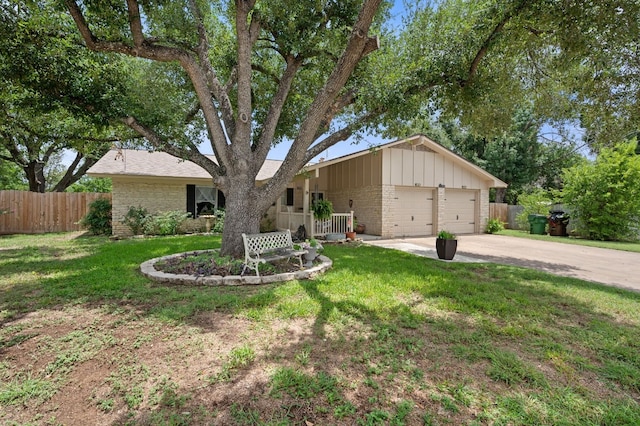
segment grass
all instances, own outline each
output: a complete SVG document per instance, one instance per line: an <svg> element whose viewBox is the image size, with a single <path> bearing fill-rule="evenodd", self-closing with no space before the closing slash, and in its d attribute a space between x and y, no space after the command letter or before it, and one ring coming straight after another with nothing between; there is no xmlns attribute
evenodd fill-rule
<svg viewBox="0 0 640 426"><path fill-rule="evenodd" d="M325 254L334 260L333 270L315 280L290 282L277 285L222 288L162 286L150 282L137 271L140 262L167 254L219 247L219 237L197 236L118 241L72 234L0 237L0 421L9 424L41 424L50 423L291 425L305 424L386 425L506 424L531 425L611 425L640 424L640 294L525 269L500 265L446 263L371 246L325 245Z"/></svg>
<svg viewBox="0 0 640 426"><path fill-rule="evenodd" d="M527 231L506 229L497 233L498 235L502 235L546 241L586 246L619 250L640 253L640 241L628 241L624 242L614 241L601 241L572 237L561 237L546 235L531 234Z"/></svg>

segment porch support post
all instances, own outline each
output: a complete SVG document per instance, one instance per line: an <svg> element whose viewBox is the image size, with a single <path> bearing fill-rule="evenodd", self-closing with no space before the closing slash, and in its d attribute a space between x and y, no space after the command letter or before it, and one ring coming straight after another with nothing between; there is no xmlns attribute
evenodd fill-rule
<svg viewBox="0 0 640 426"><path fill-rule="evenodd" d="M310 179L306 177L304 181L303 198L303 215L305 226L306 228L308 223L308 228L307 232L313 239L315 230L314 229L313 217L309 210L310 198Z"/></svg>

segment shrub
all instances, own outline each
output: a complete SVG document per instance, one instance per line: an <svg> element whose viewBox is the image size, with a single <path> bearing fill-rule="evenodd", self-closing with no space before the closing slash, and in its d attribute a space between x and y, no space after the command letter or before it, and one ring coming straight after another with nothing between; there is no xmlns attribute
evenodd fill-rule
<svg viewBox="0 0 640 426"><path fill-rule="evenodd" d="M548 215L550 208L553 204L551 194L543 189L538 189L528 194L521 194L518 199L520 204L524 207L523 211L516 216L516 222L521 229L529 229L530 225L529 226L528 216L532 214L537 214Z"/></svg>
<svg viewBox="0 0 640 426"><path fill-rule="evenodd" d="M454 240L456 239L456 235L450 232L445 230L440 230L437 236L438 239Z"/></svg>
<svg viewBox="0 0 640 426"><path fill-rule="evenodd" d="M124 217L123 222L126 226L128 226L134 235L139 235L143 233L144 229L144 225L147 218L149 214L147 210L141 206L137 207L130 206L128 212Z"/></svg>
<svg viewBox="0 0 640 426"><path fill-rule="evenodd" d="M563 176L565 184L562 193L564 203L570 207L573 223L579 234L595 240L616 240L637 239L640 225L640 156L635 153L636 142L620 144L612 149L606 148L602 150L595 161L578 165L566 170Z"/></svg>
<svg viewBox="0 0 640 426"><path fill-rule="evenodd" d="M224 228L225 214L225 210L223 209L217 209L215 215L216 215L216 219L214 225L213 223L212 232L217 233L222 233Z"/></svg>
<svg viewBox="0 0 640 426"><path fill-rule="evenodd" d="M486 233L492 234L497 233L505 229L504 226L503 222L498 219L494 218L494 219L489 220L486 227Z"/></svg>
<svg viewBox="0 0 640 426"><path fill-rule="evenodd" d="M149 235L176 235L180 226L191 214L181 211L168 211L166 212L161 212L155 215L146 217L144 225L144 234Z"/></svg>
<svg viewBox="0 0 640 426"><path fill-rule="evenodd" d="M112 203L107 199L101 198L92 202L89 206L89 211L85 217L81 219L79 223L90 231L93 235L110 235L112 232L111 221L112 223Z"/></svg>

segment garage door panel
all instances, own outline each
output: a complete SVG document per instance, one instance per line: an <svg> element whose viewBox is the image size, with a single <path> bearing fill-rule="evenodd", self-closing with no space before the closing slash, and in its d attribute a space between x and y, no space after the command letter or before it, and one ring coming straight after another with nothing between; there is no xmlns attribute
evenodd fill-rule
<svg viewBox="0 0 640 426"><path fill-rule="evenodd" d="M457 234L474 233L476 232L475 224L476 220L476 191L454 190L447 190L445 196L445 213L444 218L445 220L444 229Z"/></svg>
<svg viewBox="0 0 640 426"><path fill-rule="evenodd" d="M408 188L396 187L396 193L395 232L396 236L424 236L433 234L433 190L428 188Z"/></svg>

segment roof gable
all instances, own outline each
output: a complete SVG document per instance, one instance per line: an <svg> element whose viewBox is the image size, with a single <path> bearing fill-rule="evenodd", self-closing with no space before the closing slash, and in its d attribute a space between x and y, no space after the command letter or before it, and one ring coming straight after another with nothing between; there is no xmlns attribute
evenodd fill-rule
<svg viewBox="0 0 640 426"><path fill-rule="evenodd" d="M411 147L417 147L415 149L431 151L441 155L455 163L462 165L484 180L491 181L491 187L498 188L507 188L507 184L480 167L467 160L445 147L423 135L419 134L377 146L331 160L320 162L306 167L305 171L311 171L356 158L379 150L395 148L401 149Z"/></svg>

